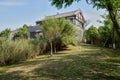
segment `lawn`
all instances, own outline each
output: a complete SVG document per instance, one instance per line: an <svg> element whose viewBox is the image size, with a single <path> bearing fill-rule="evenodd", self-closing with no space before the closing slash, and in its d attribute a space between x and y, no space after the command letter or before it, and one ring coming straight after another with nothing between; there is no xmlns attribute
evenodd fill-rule
<svg viewBox="0 0 120 80"><path fill-rule="evenodd" d="M46 55L42 55L37 57L33 59L30 59L21 63L14 65L0 67L0 80L120 80L120 50L115 50L104 48L97 47L89 45L85 45L83 44L80 46L75 47L71 46L67 46L69 47L65 50L61 51L56 54L55 54L52 56Z"/></svg>

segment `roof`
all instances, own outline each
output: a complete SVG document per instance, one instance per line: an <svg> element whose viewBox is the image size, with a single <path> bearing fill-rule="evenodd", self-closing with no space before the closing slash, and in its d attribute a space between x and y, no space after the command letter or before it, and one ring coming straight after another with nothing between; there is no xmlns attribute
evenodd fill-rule
<svg viewBox="0 0 120 80"><path fill-rule="evenodd" d="M35 25L36 26L29 26L28 29L29 32L40 32L41 30L39 26Z"/></svg>
<svg viewBox="0 0 120 80"><path fill-rule="evenodd" d="M43 21L49 18L58 18L70 16L76 15L77 13L81 13L82 14L81 10L80 9L73 11L64 13L60 13L59 15L59 13L55 15L47 16L46 16L42 19L35 22L38 22Z"/></svg>

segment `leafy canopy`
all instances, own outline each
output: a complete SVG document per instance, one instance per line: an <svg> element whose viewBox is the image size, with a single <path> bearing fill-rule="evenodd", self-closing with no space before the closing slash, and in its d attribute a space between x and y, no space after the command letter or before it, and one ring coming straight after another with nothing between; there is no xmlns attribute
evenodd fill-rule
<svg viewBox="0 0 120 80"><path fill-rule="evenodd" d="M56 47L62 44L66 45L71 43L73 40L73 36L75 32L74 29L73 25L68 21L64 19L59 19L51 18L49 19L48 19L41 24L43 25L40 26L43 32L43 37L46 42L47 40L47 43L49 43L51 51L51 56L53 53L53 51L54 49L56 53Z"/></svg>
<svg viewBox="0 0 120 80"><path fill-rule="evenodd" d="M92 25L86 32L86 36L89 40L93 40L97 38L99 33L98 32L97 28Z"/></svg>
<svg viewBox="0 0 120 80"><path fill-rule="evenodd" d="M25 23L22 28L19 29L18 34L19 37L27 38L28 31L28 27Z"/></svg>
<svg viewBox="0 0 120 80"><path fill-rule="evenodd" d="M120 10L120 0L87 0L85 1L89 4L92 4L94 6L92 7L97 7L97 9L103 8L101 9L107 9L107 5L110 3L112 3L114 7L114 10ZM64 6L65 7L69 6L74 2L78 2L82 0L50 0L52 5L54 5L59 9L63 7Z"/></svg>
<svg viewBox="0 0 120 80"><path fill-rule="evenodd" d="M62 18L63 19L59 19L51 18L47 20L46 20L41 27L41 28L43 32L44 37L50 42L57 41L58 39L65 43L66 41L67 43L66 44L71 42L73 41L67 39L70 38L68 39L73 38L74 34L75 34L75 30L73 25L68 21Z"/></svg>
<svg viewBox="0 0 120 80"><path fill-rule="evenodd" d="M114 27L116 31L118 36L120 37L120 32L119 28L120 30L119 21L117 19L118 16L120 16L120 0L86 0L87 3L93 5L93 7L96 7L98 9L106 9L109 13L110 18L112 22L113 26ZM59 9L63 7L64 6L65 7L69 6L74 2L78 2L82 0L50 0L52 5L54 5Z"/></svg>

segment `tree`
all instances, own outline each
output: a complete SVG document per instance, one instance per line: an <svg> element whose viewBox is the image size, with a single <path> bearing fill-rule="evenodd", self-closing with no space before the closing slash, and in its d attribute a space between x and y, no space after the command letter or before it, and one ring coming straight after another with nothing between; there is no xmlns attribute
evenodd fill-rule
<svg viewBox="0 0 120 80"><path fill-rule="evenodd" d="M101 44L103 42L104 43L103 46L109 46L110 43L111 45L112 39L112 27L110 26L106 26L108 25L99 27L98 31L99 31L100 38L101 42L100 40Z"/></svg>
<svg viewBox="0 0 120 80"><path fill-rule="evenodd" d="M96 38L97 40L98 36L98 32L97 28L92 25L87 31L86 29L86 38L91 41L91 44L93 44Z"/></svg>
<svg viewBox="0 0 120 80"><path fill-rule="evenodd" d="M22 28L19 29L18 34L19 37L26 38L28 37L28 27L25 23Z"/></svg>
<svg viewBox="0 0 120 80"><path fill-rule="evenodd" d="M49 19L45 21L44 21L42 26L40 26L43 32L43 36L49 44L50 45L51 55L53 54L53 49L54 51L55 52L56 52L56 48L58 45L58 44L62 43L66 45L72 43L73 39L74 40L73 36L75 32L74 27L70 22L64 19L56 19L53 18Z"/></svg>
<svg viewBox="0 0 120 80"><path fill-rule="evenodd" d="M58 20L56 19L49 19L45 21L41 27L43 32L43 35L50 45L51 51L51 56L53 53L53 41L55 41L55 40L60 34L60 28L58 27L59 25L58 24Z"/></svg>
<svg viewBox="0 0 120 80"><path fill-rule="evenodd" d="M59 20L60 32L61 36L60 34L60 41L65 45L71 44L76 45L77 39L75 38L79 36L75 36L77 35L76 30L74 26L70 21L66 20L63 18Z"/></svg>
<svg viewBox="0 0 120 80"><path fill-rule="evenodd" d="M89 4L92 4L94 6L92 7L97 7L97 9L106 9L108 12L110 16L111 22L112 20L113 27L117 33L120 38L120 27L117 19L117 15L118 17L120 13L120 0L87 0L85 1ZM78 2L82 0L49 0L52 1L51 4L54 5L59 9L63 7L64 6L65 7L70 6L73 2L77 1Z"/></svg>
<svg viewBox="0 0 120 80"><path fill-rule="evenodd" d="M103 46L110 46L108 45L112 43L114 49L115 47L115 34L114 36L115 33L113 28L112 27L112 23L110 19L110 16L107 14L105 14L100 16L105 19L104 20L102 23L104 24L104 25L100 27L99 27L98 31L99 31L101 41L105 43L104 44Z"/></svg>
<svg viewBox="0 0 120 80"><path fill-rule="evenodd" d="M0 33L1 38L2 37L9 38L11 31L10 29L6 29L4 30Z"/></svg>

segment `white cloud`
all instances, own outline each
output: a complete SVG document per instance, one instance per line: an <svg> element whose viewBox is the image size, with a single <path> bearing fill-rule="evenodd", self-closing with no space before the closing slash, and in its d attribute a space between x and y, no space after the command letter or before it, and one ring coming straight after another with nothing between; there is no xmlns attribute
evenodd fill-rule
<svg viewBox="0 0 120 80"><path fill-rule="evenodd" d="M21 6L25 4L21 2L0 2L0 6Z"/></svg>

